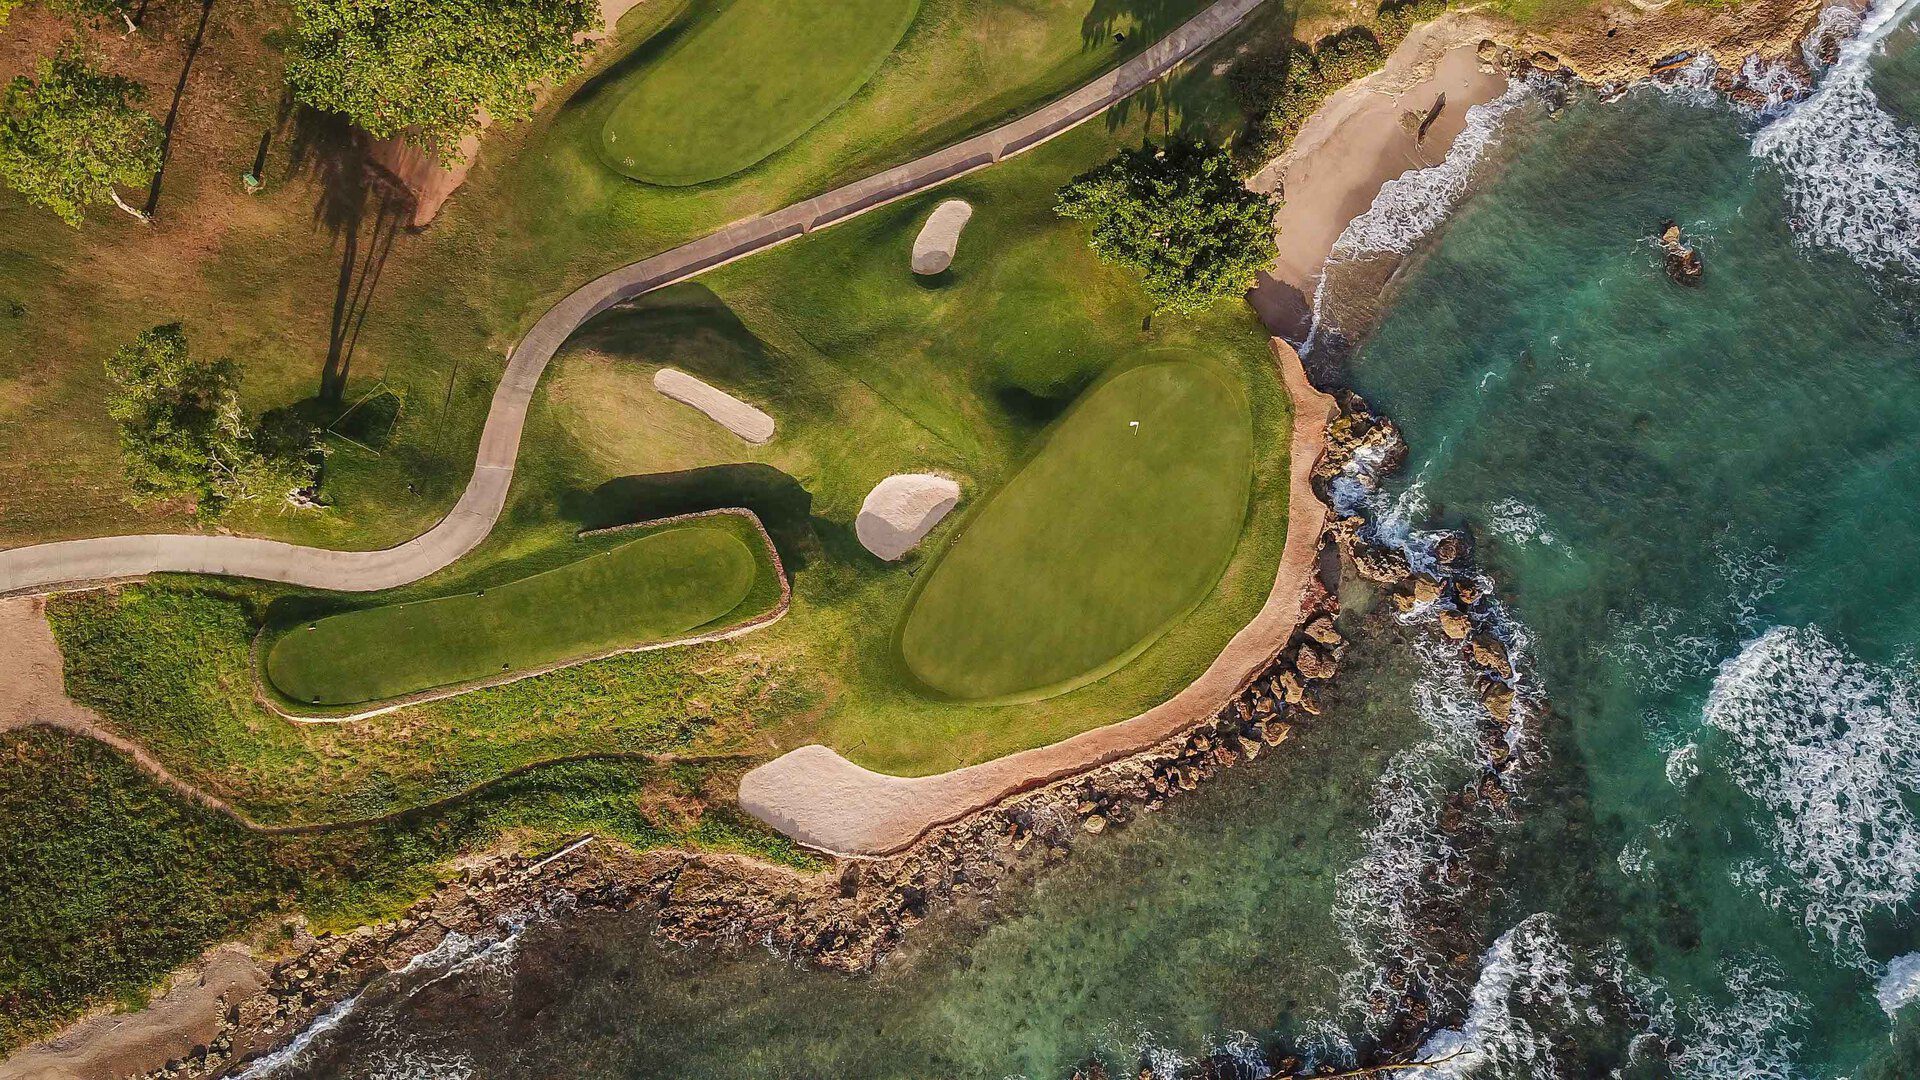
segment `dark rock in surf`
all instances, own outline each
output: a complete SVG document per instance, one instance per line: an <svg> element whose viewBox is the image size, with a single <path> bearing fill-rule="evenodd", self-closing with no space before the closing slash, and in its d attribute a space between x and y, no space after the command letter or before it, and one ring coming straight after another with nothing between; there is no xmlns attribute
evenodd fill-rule
<svg viewBox="0 0 1920 1080"><path fill-rule="evenodd" d="M1680 285L1691 287L1699 285L1703 277L1704 267L1701 257L1696 249L1686 244L1680 228L1673 220L1663 222L1659 239L1663 250L1665 271L1671 280Z"/></svg>

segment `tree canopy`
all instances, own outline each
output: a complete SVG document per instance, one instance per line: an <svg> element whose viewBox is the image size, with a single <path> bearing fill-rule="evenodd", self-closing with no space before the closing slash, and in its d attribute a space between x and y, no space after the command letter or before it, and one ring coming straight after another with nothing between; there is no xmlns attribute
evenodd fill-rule
<svg viewBox="0 0 1920 1080"><path fill-rule="evenodd" d="M516 121L532 114L538 83L569 77L579 70L589 46L574 39L599 25L599 7L593 0L295 0L296 23L286 76L297 98L311 107L343 115L378 139L404 132L438 151L445 160L457 159L459 139L479 129L482 110L496 122Z"/></svg>
<svg viewBox="0 0 1920 1080"><path fill-rule="evenodd" d="M1276 256L1272 217L1278 204L1269 196L1247 190L1229 153L1223 149L1183 138L1163 147L1150 144L1124 152L1069 182L1059 192L1057 210L1062 216L1092 224L1091 246L1102 260L1138 271L1157 311L1198 312L1224 297L1237 295L1252 287L1256 273L1270 265Z"/></svg>
<svg viewBox="0 0 1920 1080"><path fill-rule="evenodd" d="M239 402L237 368L231 360L202 361L192 358L183 328L176 322L149 329L106 361L108 414L118 423L124 469L137 501L192 499L203 518L216 516L233 503L261 499L290 499L315 485L320 449L314 429L281 418L270 424L249 425Z"/></svg>
<svg viewBox="0 0 1920 1080"><path fill-rule="evenodd" d="M34 77L20 75L9 82L0 105L0 179L33 203L51 210L71 226L80 226L87 206L110 202L139 218L145 216L122 199L115 187L139 188L150 184L160 165L163 132L157 119L134 106L144 98L144 88L134 80L96 69L77 45L70 44L39 64Z"/></svg>

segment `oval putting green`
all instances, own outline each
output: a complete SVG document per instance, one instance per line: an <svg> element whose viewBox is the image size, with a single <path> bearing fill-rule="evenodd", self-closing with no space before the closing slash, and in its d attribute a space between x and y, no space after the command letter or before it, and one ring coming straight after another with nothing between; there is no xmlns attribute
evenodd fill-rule
<svg viewBox="0 0 1920 1080"><path fill-rule="evenodd" d="M1037 454L973 516L957 539L922 578L899 634L900 658L922 686L945 698L978 702L1029 700L1061 693L1105 675L1132 659L1201 601L1226 569L1242 531L1251 485L1252 419L1249 404L1229 380L1202 362L1158 360L1125 370L1092 388L1049 432Z"/></svg>
<svg viewBox="0 0 1920 1080"><path fill-rule="evenodd" d="M613 169L633 179L664 186L687 186L718 179L746 169L798 139L859 91L903 38L916 13L919 0L730 0L721 12L688 30L665 54L639 71L602 126L598 139L601 156Z"/></svg>
<svg viewBox="0 0 1920 1080"><path fill-rule="evenodd" d="M671 639L727 615L745 599L756 578L757 561L747 544L725 527L695 523L670 527L566 565L484 590L342 613L287 631L272 646L264 667L273 686L295 702L331 706L369 702L551 665L572 659Z"/></svg>

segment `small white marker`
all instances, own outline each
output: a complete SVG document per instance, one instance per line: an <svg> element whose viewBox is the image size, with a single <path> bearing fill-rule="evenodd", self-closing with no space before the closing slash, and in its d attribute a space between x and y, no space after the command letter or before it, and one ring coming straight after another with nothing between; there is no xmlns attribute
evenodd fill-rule
<svg viewBox="0 0 1920 1080"><path fill-rule="evenodd" d="M1139 420L1129 421L1129 425L1133 432L1133 433L1137 435L1140 424Z"/></svg>

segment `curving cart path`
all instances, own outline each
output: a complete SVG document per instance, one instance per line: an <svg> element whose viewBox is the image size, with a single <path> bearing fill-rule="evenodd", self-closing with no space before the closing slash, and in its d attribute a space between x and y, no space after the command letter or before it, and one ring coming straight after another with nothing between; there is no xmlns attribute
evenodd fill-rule
<svg viewBox="0 0 1920 1080"><path fill-rule="evenodd" d="M328 590L375 591L413 582L450 564L480 544L492 530L506 503L527 412L537 383L554 354L581 324L616 304L850 218L1032 148L1102 112L1157 79L1240 23L1263 0L1219 0L1145 51L1065 97L979 136L774 212L743 220L702 238L619 269L583 285L546 312L514 350L491 403L470 482L452 510L435 527L396 547L370 552L313 548L254 538L202 535L129 535L59 542L0 551L0 595L49 591L79 583L135 577L156 572L189 572L256 578Z"/></svg>

